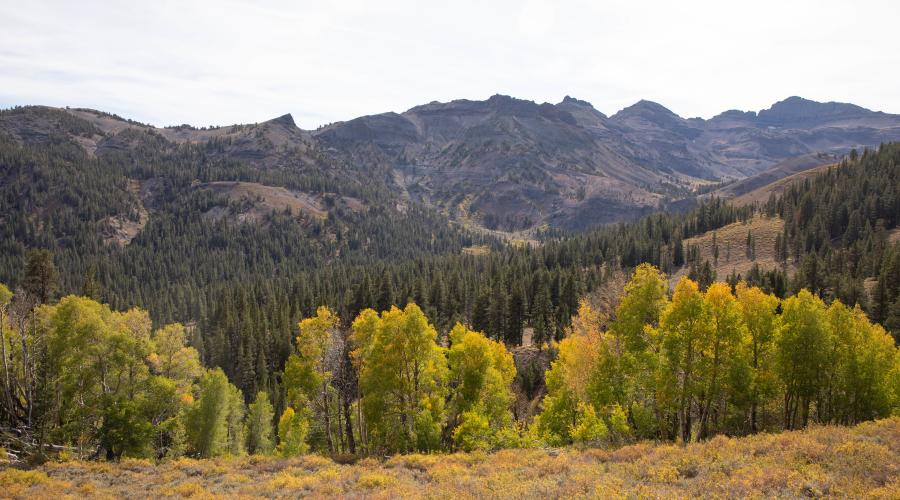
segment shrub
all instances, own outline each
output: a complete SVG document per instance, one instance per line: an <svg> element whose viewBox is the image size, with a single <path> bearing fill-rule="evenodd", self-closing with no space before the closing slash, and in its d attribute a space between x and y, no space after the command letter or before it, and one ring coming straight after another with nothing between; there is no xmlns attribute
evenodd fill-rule
<svg viewBox="0 0 900 500"><path fill-rule="evenodd" d="M454 441L459 448L465 451L472 451L478 449L489 449L491 442L492 434L487 416L475 411L467 411L462 414L461 423L453 432Z"/></svg>
<svg viewBox="0 0 900 500"><path fill-rule="evenodd" d="M382 473L372 472L361 475L358 479L356 484L363 489L372 489L383 488L394 484L398 481L393 477Z"/></svg>
<svg viewBox="0 0 900 500"><path fill-rule="evenodd" d="M49 482L50 479L45 472L33 470L22 470L10 468L0 472L0 487L6 487L14 485L23 485L29 487Z"/></svg>
<svg viewBox="0 0 900 500"><path fill-rule="evenodd" d="M579 444L595 444L607 438L609 431L606 425L603 421L596 413L593 406L579 401L578 406L576 424L570 428L570 434L575 442Z"/></svg>
<svg viewBox="0 0 900 500"><path fill-rule="evenodd" d="M303 454L308 451L308 446L306 442L306 437L309 431L309 424L308 420L302 412L296 412L292 407L287 407L283 413L279 420L278 431L280 441L278 447L278 453L282 456L288 457Z"/></svg>

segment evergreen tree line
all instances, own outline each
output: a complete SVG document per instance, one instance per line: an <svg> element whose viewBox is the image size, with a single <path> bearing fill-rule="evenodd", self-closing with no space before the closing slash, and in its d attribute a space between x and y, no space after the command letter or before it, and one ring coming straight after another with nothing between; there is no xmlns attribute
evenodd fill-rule
<svg viewBox="0 0 900 500"><path fill-rule="evenodd" d="M896 242L899 145L892 144L851 157L821 176L795 186L759 207L734 207L719 199L709 199L687 214L659 214L574 235L547 239L537 246L513 247L465 231L430 211L410 202L404 214L390 207L396 201L374 175L368 184L334 168L322 173L308 157L286 150L282 162L262 169L228 157L229 142L213 140L205 144L176 144L153 132L130 130L106 138L93 158L67 137L102 134L87 122L56 111L38 108L2 112L17 119L55 121L49 134L23 144L0 135L2 169L0 278L47 301L74 292L109 304L116 311L138 306L148 310L156 327L179 321L185 325L187 339L207 366L220 367L249 399L260 390L275 387L292 348L296 323L326 303L345 325L364 309L389 310L391 305L416 302L432 321L443 343L457 321L509 346L519 345L527 328L538 346L561 339L578 307L578 298L603 286L620 269L648 262L671 274L686 265L703 291L717 279L711 267L682 243L687 238L762 214L784 218L786 231L774 244L782 269L753 269L748 275L726 277L732 286L743 280L781 298L805 288L825 300L855 304L896 334L900 331L900 247ZM317 176L327 176L334 192L357 196L369 206L363 213L337 211L323 221L274 212L258 224L245 224L224 218L215 223L203 215L217 206L240 211L240 206L194 184L223 180L241 180L313 190ZM101 224L109 216L137 216L136 200L124 187L136 178L155 191L146 203L154 210L147 227L125 248L103 243ZM463 247L486 243L489 255L462 255ZM49 278L41 292L29 284L39 270Z"/></svg>
<svg viewBox="0 0 900 500"><path fill-rule="evenodd" d="M360 265L385 260L408 260L424 255L459 253L465 246L498 244L494 240L469 233L447 224L446 219L414 203L398 211L395 198L374 171L362 176L355 165L325 165L322 151L282 151L273 164L259 165L239 161L220 151L214 140L206 144L175 144L155 132L133 129L105 136L88 122L61 111L42 108L19 108L0 112L0 121L25 122L20 128L40 129L22 142L0 131L0 265L0 280L17 286L29 248L44 248L52 251L60 273L60 289L66 293L78 293L87 274L96 282L104 300L120 310L137 304L151 310L157 323L198 320L195 297L198 291L223 282L237 283L265 277L290 276L337 262ZM249 200L233 200L203 186L216 181L248 181L320 195L326 205L347 196L357 197L360 207L353 210L339 203L329 208L327 218L274 211L255 224L237 223ZM148 223L126 247L110 243L112 218L137 223L142 205L151 212ZM92 156L71 137L103 137ZM220 219L209 214L228 213Z"/></svg>
<svg viewBox="0 0 900 500"><path fill-rule="evenodd" d="M789 261L800 264L791 288L795 291L804 288L828 300L839 299L848 304L860 304L873 320L882 323L894 333L895 339L900 338L900 250L896 236L900 213L900 144L887 144L874 151L866 150L860 155L855 150L839 164L814 177L789 187L779 196L772 196L761 209L768 215L781 217L785 222L784 233L776 242L776 254L785 268Z"/></svg>

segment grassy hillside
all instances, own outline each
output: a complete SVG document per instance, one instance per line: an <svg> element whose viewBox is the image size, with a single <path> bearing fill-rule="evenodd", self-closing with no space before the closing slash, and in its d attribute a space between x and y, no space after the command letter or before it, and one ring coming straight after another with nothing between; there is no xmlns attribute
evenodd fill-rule
<svg viewBox="0 0 900 500"><path fill-rule="evenodd" d="M824 153L812 153L786 159L758 174L727 185L715 191L713 195L724 198L737 198L776 182L784 178L826 165L833 164L840 160L836 156Z"/></svg>
<svg viewBox="0 0 900 500"><path fill-rule="evenodd" d="M155 465L145 461L51 463L30 471L11 469L0 471L0 485L4 496L20 498L75 497L157 497L174 496L218 497L324 497L347 496L447 498L499 497L504 498L564 497L768 497L847 497L898 498L900 494L900 417L852 427L818 427L803 431L738 438L717 437L707 442L685 446L640 443L616 449L507 450L491 454L420 455L397 456L382 462L370 458L348 466L317 456L287 459L257 457L198 461L186 459Z"/></svg>
<svg viewBox="0 0 900 500"><path fill-rule="evenodd" d="M737 222L683 241L685 250L695 245L699 252L700 262L709 261L716 273L717 279L724 281L733 271L745 277L755 263L763 270L770 270L781 266L775 255L775 238L784 231L784 222L779 218L757 216L747 222ZM688 265L672 274L670 281L672 285L688 272ZM748 230L755 240L754 251L748 256L747 247ZM714 256L714 233L719 252L718 260ZM788 260L789 272L793 272L796 266Z"/></svg>
<svg viewBox="0 0 900 500"><path fill-rule="evenodd" d="M814 167L776 180L772 182L735 197L730 200L734 205L741 206L757 203L764 203L769 199L772 194L779 195L788 187L804 180L815 176L835 166L832 164L827 164Z"/></svg>

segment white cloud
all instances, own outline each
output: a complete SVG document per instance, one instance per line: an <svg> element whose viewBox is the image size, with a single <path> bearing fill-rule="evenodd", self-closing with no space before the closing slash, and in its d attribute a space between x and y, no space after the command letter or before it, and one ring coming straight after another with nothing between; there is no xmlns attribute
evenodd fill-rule
<svg viewBox="0 0 900 500"><path fill-rule="evenodd" d="M900 32L891 25L900 15L900 5L893 2L781 1L733 2L709 1L658 2L617 0L416 2L412 1L225 1L94 2L0 2L0 106L35 103L95 107L156 124L190 123L200 125L261 121L290 111L304 128L366 114L402 110L428 101L461 98L483 99L497 92L535 100L556 102L567 94L591 101L600 110L610 114L642 98L658 101L684 116L710 116L729 108L757 110L790 95L852 102L872 108L900 113L900 96L895 89L900 66Z"/></svg>

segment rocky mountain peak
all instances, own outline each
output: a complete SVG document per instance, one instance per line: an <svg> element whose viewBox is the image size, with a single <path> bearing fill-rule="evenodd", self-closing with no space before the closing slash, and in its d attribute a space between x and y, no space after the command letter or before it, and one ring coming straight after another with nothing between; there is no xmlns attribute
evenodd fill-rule
<svg viewBox="0 0 900 500"><path fill-rule="evenodd" d="M622 119L632 117L639 117L653 121L657 121L661 119L681 119L679 116L667 108L655 102L647 100L641 100L636 103L618 112L611 119Z"/></svg>
<svg viewBox="0 0 900 500"><path fill-rule="evenodd" d="M760 111L758 117L760 124L764 125L786 127L805 127L819 125L826 122L847 119L857 119L878 114L863 107L852 104L836 102L818 102L796 96L792 96L772 105L769 109Z"/></svg>
<svg viewBox="0 0 900 500"><path fill-rule="evenodd" d="M592 104L587 101L579 99L566 95L563 99L558 105L566 105L582 107L594 109Z"/></svg>
<svg viewBox="0 0 900 500"><path fill-rule="evenodd" d="M519 231L545 224L572 229L621 220L655 211L677 189L688 191L697 179L721 180L746 178L786 159L822 152L838 154L900 138L900 115L876 113L852 104L815 102L797 97L788 98L759 113L729 110L711 119L685 119L654 101L642 100L607 118L586 101L568 95L557 103L541 103L499 94L483 100L463 99L419 105L401 113L388 112L335 123L312 132L298 129L290 113L252 126L199 128L184 126L157 129L100 112L71 109L33 108L0 112L0 131L25 144L45 141L54 134L68 136L90 154L101 155L134 147L135 134L122 132L151 130L176 143L202 144L222 138L217 155L263 169L280 168L300 172L321 171L315 175L358 177L364 171L369 182L384 183L383 190L446 212L449 216L497 230ZM357 171L342 170L352 164Z"/></svg>
<svg viewBox="0 0 900 500"><path fill-rule="evenodd" d="M599 128L605 128L605 123L607 116L594 108L590 102L571 97L567 95L561 102L555 105L556 109L569 113L579 125L586 127Z"/></svg>
<svg viewBox="0 0 900 500"><path fill-rule="evenodd" d="M267 122L273 125L277 125L289 128L297 128L296 124L291 114L289 113L283 115L276 118L272 119Z"/></svg>
<svg viewBox="0 0 900 500"><path fill-rule="evenodd" d="M490 109L504 114L521 115L527 115L536 113L539 107L534 101L519 99L505 95L495 94L483 103Z"/></svg>

